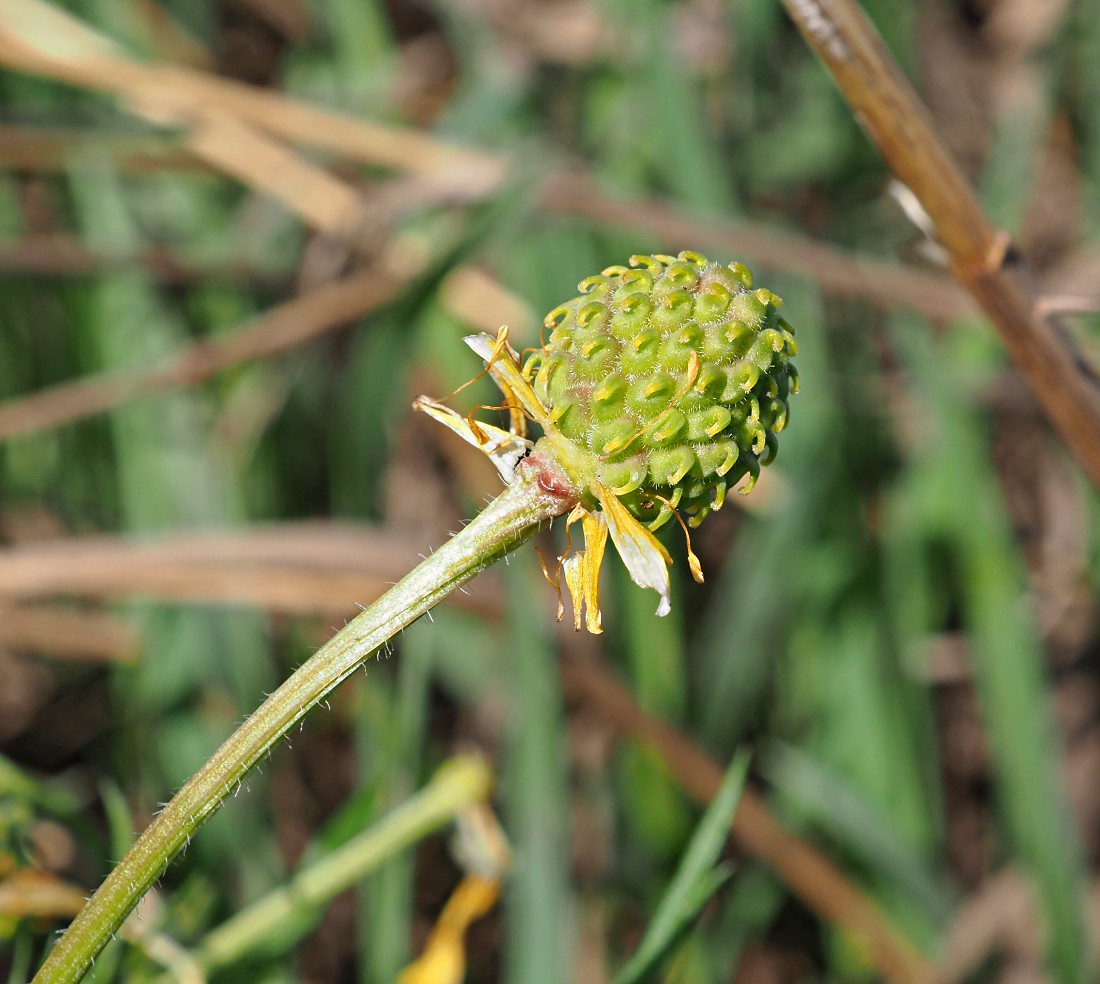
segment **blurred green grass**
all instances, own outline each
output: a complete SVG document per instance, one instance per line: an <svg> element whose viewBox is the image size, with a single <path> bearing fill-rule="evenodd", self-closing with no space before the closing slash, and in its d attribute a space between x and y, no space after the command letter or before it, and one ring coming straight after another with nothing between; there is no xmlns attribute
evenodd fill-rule
<svg viewBox="0 0 1100 984"><path fill-rule="evenodd" d="M932 961L952 956L961 916L998 871L1024 871L1047 936L1049 980L1085 980L1085 888L1094 883L1097 843L1087 789L1100 775L1066 768L1100 744L1094 596L1096 493L1073 479L981 322L940 323L831 294L791 271L756 269L798 331L802 385L771 485L748 512L731 506L698 532L709 580L700 590L687 579L678 542L674 615L661 622L623 576L608 579L604 637L592 645L616 665L646 711L671 722L724 762L745 742L762 748L757 775L790 828L823 847ZM607 197L661 199L711 219L795 231L872 255L917 256L916 235L885 196L889 175L775 3L414 4L313 0L301 35L282 35L250 2L159 4L225 71L364 118L408 122L474 147L519 154L529 169L580 161ZM524 550L504 574L501 621L448 611L411 631L251 782L166 874L159 927L185 944L284 880L341 802L366 827L418 787L456 745L479 744L497 763L500 811L517 860L501 912L470 936L470 981L586 981L577 967L621 968L657 907L700 815L654 754L631 742L617 742L558 693L552 596ZM135 534L319 516L369 521L407 531L425 550L478 504L477 494L408 413L411 386L446 394L477 371L457 339L468 329L440 297L439 281L462 262L482 265L537 312L550 309L584 276L633 254L697 247L538 209L530 188L484 206L434 206L398 221L398 231L430 242L438 265L383 310L275 363L249 362L198 386L125 405L104 416L0 444L0 518L9 541L42 513L57 532ZM109 607L141 633L139 663L94 669L19 653L0 666L13 690L28 664L45 670L31 708L0 749L35 779L0 785L0 857L31 861L42 819L56 812L73 846L65 877L92 886L128 837L330 625L130 597ZM929 99L991 211L1052 272L1095 255L1100 136L1100 26L1085 4L1071 5L1049 36L1027 21L1014 36L1011 3L914 5L879 0L866 6L904 67L929 81ZM0 228L11 243L42 232L68 232L104 259L139 257L159 246L200 267L246 264L270 279L300 277L327 245L272 202L215 174L131 173L108 150L108 137L147 131L101 95L3 70L0 86L5 121L103 135L56 172L0 170ZM235 277L168 284L137 264L76 277L0 270L0 400L104 370L146 365L182 344L219 336L284 295ZM666 979L701 983L768 971L778 980L872 980L870 959L809 912L767 871L747 861L686 937ZM419 946L456 876L440 844L393 860L291 957L265 955L217 980L389 982ZM72 2L65 7L149 58L163 58L137 3ZM13 983L41 958L50 926L2 921ZM95 980L152 980L158 968L130 947L114 944L95 967ZM965 970L966 979L1007 979L1032 959L991 942ZM1084 545L1057 542L1044 498L1067 486ZM1038 590L1051 567L1070 571L1085 614ZM1004 465L1001 447L1042 434L1028 470ZM962 645L967 664L943 676L929 653ZM369 195L386 181L378 170L340 166ZM567 22L602 31L589 46L562 44ZM50 804L57 789L83 798L82 821ZM53 741L57 710L87 707ZM968 729L959 701L979 708L981 727Z"/></svg>

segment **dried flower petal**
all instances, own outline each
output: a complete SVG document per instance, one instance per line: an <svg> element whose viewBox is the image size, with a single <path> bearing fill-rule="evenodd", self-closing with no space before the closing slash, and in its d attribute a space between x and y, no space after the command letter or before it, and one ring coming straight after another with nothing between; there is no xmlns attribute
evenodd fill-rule
<svg viewBox="0 0 1100 984"><path fill-rule="evenodd" d="M427 397L421 396L414 401L414 409L421 410L488 455L505 483L510 484L519 461L529 454L534 445L531 441L489 424L477 422L476 427L467 419L450 408Z"/></svg>
<svg viewBox="0 0 1100 984"><path fill-rule="evenodd" d="M582 607L585 614L585 626L590 633L597 634L602 633L602 614L599 604L599 576L605 551L608 532L608 522L604 512L596 513L578 506L568 517L567 526L580 519L584 538L584 549L563 558L562 565L574 610L574 627L580 630Z"/></svg>
<svg viewBox="0 0 1100 984"><path fill-rule="evenodd" d="M466 970L465 933L470 924L488 912L499 898L500 888L498 879L468 874L455 890L440 916L421 957L404 969L397 979L397 984L461 984Z"/></svg>

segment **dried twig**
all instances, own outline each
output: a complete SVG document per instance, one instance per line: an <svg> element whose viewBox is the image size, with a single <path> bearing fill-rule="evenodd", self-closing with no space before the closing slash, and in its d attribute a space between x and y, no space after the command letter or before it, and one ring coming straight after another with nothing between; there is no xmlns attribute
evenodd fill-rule
<svg viewBox="0 0 1100 984"><path fill-rule="evenodd" d="M225 335L184 348L154 368L126 371L110 371L59 385L0 404L0 441L83 419L140 397L198 383L233 366L278 355L334 329L345 326L391 299L408 280L378 268L366 269L338 282L322 286L276 307L248 324Z"/></svg>
<svg viewBox="0 0 1100 984"><path fill-rule="evenodd" d="M168 248L154 245L134 254L102 253L91 248L74 235L65 233L33 233L8 241L0 241L0 273L14 273L44 276L92 276L140 269L158 281L170 284L192 284L205 281L230 282L239 285L285 291L291 284L290 270L268 274L243 262L198 263Z"/></svg>
<svg viewBox="0 0 1100 984"><path fill-rule="evenodd" d="M973 310L969 298L946 276L850 253L810 238L784 233L754 223L734 224L703 219L657 201L613 200L599 193L583 175L554 174L545 181L540 204L546 210L581 216L598 224L611 224L644 230L664 240L670 250L683 246L720 248L751 263L775 269L794 271L816 282L823 291L840 296L861 297L883 306L907 305L936 320L947 320L967 315Z"/></svg>
<svg viewBox="0 0 1100 984"><path fill-rule="evenodd" d="M139 646L136 634L126 623L106 613L84 609L65 608L52 605L11 605L0 603L0 646L18 650L27 650L67 660L94 662L131 662L137 659Z"/></svg>
<svg viewBox="0 0 1100 984"><path fill-rule="evenodd" d="M62 18L58 23L84 42L85 53L58 55L23 25L0 22L0 60L15 67L118 94L129 108L152 120L189 127L185 146L207 163L273 195L318 228L340 236L353 235L364 206L355 189L302 158L272 136L336 153L345 158L420 175L427 183L419 192L432 197L491 195L503 183L509 164L503 156L463 148L415 131L380 125L316 108L280 95L195 71L138 63L105 46L105 40L75 19ZM682 245L715 245L755 263L804 273L833 293L867 297L881 304L907 304L939 320L967 313L967 300L941 275L852 256L834 248L746 224L741 227L708 223L653 202L611 201L576 174L550 174L539 191L543 208L646 230ZM46 162L55 151L49 143L37 149L37 159ZM30 11L44 7L40 0L16 0ZM61 16L51 8L51 23Z"/></svg>
<svg viewBox="0 0 1100 984"><path fill-rule="evenodd" d="M213 173L212 167L187 150L179 138L158 133L137 134L64 126L36 126L6 123L0 126L0 167L21 171L51 173L62 173L92 152L111 161L112 165L122 171L141 173L169 170L178 172L208 174Z"/></svg>
<svg viewBox="0 0 1100 984"><path fill-rule="evenodd" d="M983 212L973 192L941 140L914 91L854 0L784 0L784 5L810 45L832 73L843 94L896 175L914 194L929 218L955 277L969 290L999 332L1009 354L1031 386L1045 412L1093 484L1100 485L1100 388L1093 372L1055 321L1041 316L1037 309L1040 296L1029 270L1005 233L996 231Z"/></svg>
<svg viewBox="0 0 1100 984"><path fill-rule="evenodd" d="M15 600L67 596L101 600L137 596L178 601L260 606L270 610L302 614L346 615L384 593L386 588L419 560L418 545L407 537L382 530L341 524L313 522L142 539L98 536L60 538L0 550L0 598ZM455 601L478 614L495 617L500 613L484 578L466 594L456 594Z"/></svg>
<svg viewBox="0 0 1100 984"><path fill-rule="evenodd" d="M847 251L824 242L749 221L732 222L706 218L656 200L610 199L582 174L557 172L547 175L540 190L540 207L546 212L578 216L592 222L639 230L672 244L681 243L717 249L760 266L795 272L812 280L827 294L865 299L881 306L907 305L938 321L966 316L975 309L969 296L949 276ZM193 155L176 140L95 135L85 130L41 129L0 126L0 165L46 174L63 168L93 143L121 169L142 172L152 169L191 170L213 166ZM95 256L70 237L33 237L0 246L0 268L40 273L79 274L109 270L126 261ZM233 275L233 270L199 268L160 251L135 259L154 276L170 283ZM432 197L443 198L448 190L427 184L416 185L421 205ZM391 203L395 211L413 205L407 188L404 201ZM228 165L225 170L247 181L247 175ZM1075 289L1080 277L1072 279L1067 289Z"/></svg>
<svg viewBox="0 0 1100 984"><path fill-rule="evenodd" d="M29 868L20 870L0 880L0 917L19 919L49 919L72 916L86 903L83 890L60 879L54 874L39 869Z"/></svg>
<svg viewBox="0 0 1100 984"><path fill-rule="evenodd" d="M338 239L353 241L367 204L358 189L328 173L261 131L231 114L217 110L206 110L196 115L187 139L187 146L194 154L227 174L283 203L314 228Z"/></svg>
<svg viewBox="0 0 1100 984"><path fill-rule="evenodd" d="M371 206L357 188L310 161L282 141L287 139L326 149L342 148L345 155L369 145L371 156L416 176L416 196L403 195L404 202L479 198L498 187L506 171L504 162L490 155L467 152L409 131L381 127L316 109L287 97L187 68L135 61L104 35L42 0L10 0L0 16L0 62L76 84L113 93L129 111L159 125L183 128L185 147L204 162L275 198L317 230L357 245L370 245Z"/></svg>
<svg viewBox="0 0 1100 984"><path fill-rule="evenodd" d="M968 896L955 915L944 946L944 974L946 982L962 982L971 978L991 956L1000 951L1007 951L1033 967L1036 978L1041 977L1042 946L1041 919L1030 888L1023 874L1011 867L990 876ZM1090 883L1086 905L1086 916L1093 939L1100 935L1100 879Z"/></svg>
<svg viewBox="0 0 1100 984"><path fill-rule="evenodd" d="M450 174L454 180L485 182L494 186L503 174L503 163L492 155L449 144L413 130L381 125L315 107L283 95L186 68L138 62L128 57L117 45L79 20L40 0L6 0L0 19L0 61L17 69L112 93L129 108L162 124L187 127L198 115L211 111L233 115L239 120L276 137L385 167L427 175Z"/></svg>

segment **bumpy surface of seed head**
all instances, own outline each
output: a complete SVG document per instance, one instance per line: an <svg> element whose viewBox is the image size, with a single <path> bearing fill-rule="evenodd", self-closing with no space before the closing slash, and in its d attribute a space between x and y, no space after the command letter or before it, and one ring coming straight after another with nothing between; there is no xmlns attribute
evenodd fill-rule
<svg viewBox="0 0 1100 984"><path fill-rule="evenodd" d="M551 311L545 320L549 341L526 361L524 371L558 431L580 450L581 469L616 494L637 518L659 526L675 508L697 519L721 505L727 492L747 474L746 492L754 484L760 468L775 459L778 434L788 422L788 396L797 390L797 374L790 360L797 350L791 326L776 313L781 301L768 289L754 288L751 272L738 262L723 266L691 251L674 256L632 256L629 267L614 266L580 283L581 295Z"/></svg>

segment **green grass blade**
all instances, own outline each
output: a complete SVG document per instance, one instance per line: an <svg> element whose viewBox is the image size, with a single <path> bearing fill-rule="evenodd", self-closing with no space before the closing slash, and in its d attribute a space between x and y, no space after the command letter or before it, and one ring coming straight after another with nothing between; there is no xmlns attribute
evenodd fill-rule
<svg viewBox="0 0 1100 984"><path fill-rule="evenodd" d="M514 666L505 779L505 819L517 860L507 886L505 970L504 980L520 984L555 984L571 978L571 957L567 919L569 897L568 878L566 741L554 654L541 612L547 612L546 596L529 565L517 566L508 571L510 624L507 640Z"/></svg>
<svg viewBox="0 0 1100 984"><path fill-rule="evenodd" d="M693 836L676 872L649 925L637 950L613 980L613 984L639 984L667 954L704 905L730 876L729 868L715 865L728 837L731 823L745 785L749 762L749 753L739 752L733 760L716 795L708 807Z"/></svg>

